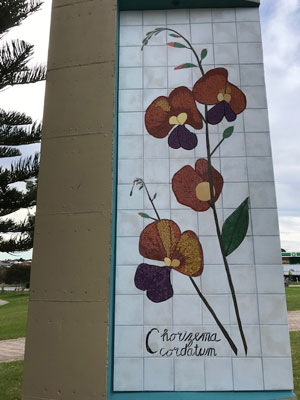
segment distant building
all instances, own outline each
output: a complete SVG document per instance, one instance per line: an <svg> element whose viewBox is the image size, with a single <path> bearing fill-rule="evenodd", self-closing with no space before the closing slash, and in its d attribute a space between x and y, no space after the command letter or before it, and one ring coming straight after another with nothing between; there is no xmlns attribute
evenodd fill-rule
<svg viewBox="0 0 300 400"><path fill-rule="evenodd" d="M282 257L282 261L284 273L284 276L290 276L290 279L296 281L300 280L300 252L283 252L281 253Z"/></svg>

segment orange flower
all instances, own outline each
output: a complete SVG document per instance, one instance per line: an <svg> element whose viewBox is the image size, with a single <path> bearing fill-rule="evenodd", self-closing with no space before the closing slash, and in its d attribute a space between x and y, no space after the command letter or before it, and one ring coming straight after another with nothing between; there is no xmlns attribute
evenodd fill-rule
<svg viewBox="0 0 300 400"><path fill-rule="evenodd" d="M246 98L243 92L237 87L229 82L228 81L228 71L224 68L216 68L209 71L194 84L193 91L194 97L199 103L207 105L216 105L208 111L207 119L210 124L217 124L223 119L224 115L228 121L232 121L236 119L236 115L241 113L246 107Z"/></svg>
<svg viewBox="0 0 300 400"><path fill-rule="evenodd" d="M198 159L195 165L195 169L190 166L185 166L176 173L174 175L172 181L172 188L178 202L191 208L196 211L207 211L210 207L209 201L211 200L210 186L209 184L208 161L205 159ZM217 201L222 190L223 184L223 180L222 175L214 168L212 166L213 195L213 202Z"/></svg>

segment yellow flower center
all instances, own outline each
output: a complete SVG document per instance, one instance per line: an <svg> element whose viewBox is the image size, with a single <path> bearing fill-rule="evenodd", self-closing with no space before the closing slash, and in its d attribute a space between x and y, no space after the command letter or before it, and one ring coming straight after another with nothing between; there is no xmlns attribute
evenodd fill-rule
<svg viewBox="0 0 300 400"><path fill-rule="evenodd" d="M184 125L187 119L188 118L187 113L181 113L176 116L171 116L169 119L169 124L172 125Z"/></svg>
<svg viewBox="0 0 300 400"><path fill-rule="evenodd" d="M225 101L228 103L230 102L231 98L231 90L228 86L227 88L223 89L218 93L217 98L219 102L220 100L220 102L224 100Z"/></svg>
<svg viewBox="0 0 300 400"><path fill-rule="evenodd" d="M170 267L175 267L175 268L180 266L180 260L176 259L171 260L171 259L167 257L165 258L164 259L165 264L169 267L172 266Z"/></svg>
<svg viewBox="0 0 300 400"><path fill-rule="evenodd" d="M207 201L211 200L210 189L210 187L209 182L200 182L196 187L196 197L201 201ZM213 194L215 197L215 189L213 186Z"/></svg>

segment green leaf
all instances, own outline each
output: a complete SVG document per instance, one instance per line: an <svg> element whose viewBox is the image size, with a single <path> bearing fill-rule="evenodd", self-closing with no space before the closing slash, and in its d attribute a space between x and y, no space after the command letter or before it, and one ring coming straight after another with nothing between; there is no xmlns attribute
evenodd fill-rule
<svg viewBox="0 0 300 400"><path fill-rule="evenodd" d="M223 137L224 139L229 138L232 134L234 130L234 127L232 126L227 128L226 128L223 133Z"/></svg>
<svg viewBox="0 0 300 400"><path fill-rule="evenodd" d="M169 34L170 36L176 38L180 38L180 36L175 34Z"/></svg>
<svg viewBox="0 0 300 400"><path fill-rule="evenodd" d="M178 70L186 68L191 68L196 67L198 66L192 63L184 63L186 64L182 64L174 68L174 70Z"/></svg>
<svg viewBox="0 0 300 400"><path fill-rule="evenodd" d="M143 218L151 218L148 214L140 212L139 214L138 212L139 216L141 216Z"/></svg>
<svg viewBox="0 0 300 400"><path fill-rule="evenodd" d="M188 47L178 42L168 42L167 45L171 47L182 48L188 48Z"/></svg>
<svg viewBox="0 0 300 400"><path fill-rule="evenodd" d="M130 194L131 197L133 193L133 189L131 189Z"/></svg>
<svg viewBox="0 0 300 400"><path fill-rule="evenodd" d="M207 49L203 49L201 52L201 60L202 60L206 57L208 53Z"/></svg>
<svg viewBox="0 0 300 400"><path fill-rule="evenodd" d="M248 229L249 221L249 198L247 197L240 205L225 221L222 228L222 242L224 250L225 255L227 256L237 249L243 241L246 235Z"/></svg>
<svg viewBox="0 0 300 400"><path fill-rule="evenodd" d="M155 200L155 199L157 195L157 193L155 193L152 199L152 201Z"/></svg>
<svg viewBox="0 0 300 400"><path fill-rule="evenodd" d="M139 188L139 190L143 189L143 185L142 184Z"/></svg>

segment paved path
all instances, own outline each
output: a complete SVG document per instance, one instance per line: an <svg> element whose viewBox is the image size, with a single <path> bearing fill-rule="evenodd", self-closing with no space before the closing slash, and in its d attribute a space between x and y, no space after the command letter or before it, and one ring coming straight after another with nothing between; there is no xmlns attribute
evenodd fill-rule
<svg viewBox="0 0 300 400"><path fill-rule="evenodd" d="M0 341L0 362L7 362L19 360L23 360L24 358L25 342L25 338L21 338L17 339L5 340Z"/></svg>
<svg viewBox="0 0 300 400"><path fill-rule="evenodd" d="M7 304L8 304L8 302L3 300L0 300L0 306Z"/></svg>
<svg viewBox="0 0 300 400"><path fill-rule="evenodd" d="M291 311L289 312L288 313L288 319L289 327L289 331L300 331L300 311Z"/></svg>

